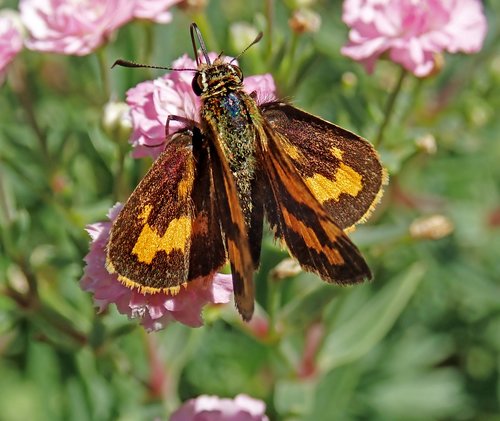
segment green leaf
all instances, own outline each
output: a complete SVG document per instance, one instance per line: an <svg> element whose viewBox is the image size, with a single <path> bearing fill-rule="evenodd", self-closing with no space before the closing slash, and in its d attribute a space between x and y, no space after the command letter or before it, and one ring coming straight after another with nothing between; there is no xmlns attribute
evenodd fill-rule
<svg viewBox="0 0 500 421"><path fill-rule="evenodd" d="M326 338L318 356L318 364L322 370L329 370L335 367L352 362L366 354L371 349L382 339L393 325L403 310L425 274L425 267L420 263L416 263L406 271L392 280L358 309L349 320L333 329Z"/></svg>

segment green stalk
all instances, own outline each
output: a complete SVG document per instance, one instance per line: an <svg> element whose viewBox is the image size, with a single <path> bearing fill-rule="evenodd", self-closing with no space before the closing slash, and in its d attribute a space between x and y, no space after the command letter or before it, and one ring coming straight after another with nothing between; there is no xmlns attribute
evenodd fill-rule
<svg viewBox="0 0 500 421"><path fill-rule="evenodd" d="M109 72L110 68L105 49L105 47L98 49L96 55L98 60L100 76L104 94L104 102L108 101L110 97L111 91L110 85Z"/></svg>
<svg viewBox="0 0 500 421"><path fill-rule="evenodd" d="M401 90L404 80L408 72L401 66L399 76L395 85L391 93L388 98L385 109L384 118L380 126L376 138L375 136L374 147L380 146L380 145L384 137L385 131L392 117L394 109L394 106Z"/></svg>
<svg viewBox="0 0 500 421"><path fill-rule="evenodd" d="M272 49L273 32L274 28L273 26L274 16L274 4L273 0L265 0L265 16L267 23L266 50L268 58L271 55Z"/></svg>

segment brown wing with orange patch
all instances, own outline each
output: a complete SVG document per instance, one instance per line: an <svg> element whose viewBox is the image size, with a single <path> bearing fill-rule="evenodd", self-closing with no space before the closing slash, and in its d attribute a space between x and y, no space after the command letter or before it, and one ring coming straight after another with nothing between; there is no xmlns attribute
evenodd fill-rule
<svg viewBox="0 0 500 421"><path fill-rule="evenodd" d="M209 163L208 151L202 147L201 133L195 129L181 132L174 136L129 198L112 226L110 238L107 247L107 268L110 273L116 273L120 281L128 287L138 289L145 293L169 292L176 293L181 285L200 277L212 274L223 265L226 259L226 254L220 228L218 215L213 202L213 183ZM205 253L208 247L211 253Z"/></svg>
<svg viewBox="0 0 500 421"><path fill-rule="evenodd" d="M298 109L285 103L273 102L262 105L263 114L273 130L281 135L281 146L295 170L299 173L304 182L317 200L327 211L335 223L342 229L347 229L359 222L364 222L382 196L382 187L387 181L387 175L381 164L377 153L370 143L364 139L340 127Z"/></svg>
<svg viewBox="0 0 500 421"><path fill-rule="evenodd" d="M315 272L325 281L343 284L357 283L371 277L371 273L365 261L356 247L339 226L335 223L321 204L308 188L289 157L285 152L287 139L266 124L260 134L261 140L259 154L260 170L258 174L262 188L261 197L268 220L277 237L285 242L290 252L305 269Z"/></svg>

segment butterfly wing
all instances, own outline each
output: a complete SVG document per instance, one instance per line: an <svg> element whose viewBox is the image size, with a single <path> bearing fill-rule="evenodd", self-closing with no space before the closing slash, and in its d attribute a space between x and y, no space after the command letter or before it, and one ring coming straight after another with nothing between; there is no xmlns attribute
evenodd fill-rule
<svg viewBox="0 0 500 421"><path fill-rule="evenodd" d="M236 306L243 319L247 321L252 318L254 307L254 287L253 282L254 264L244 217L240 205L235 181L218 143L214 141L211 148L212 156L212 167L216 194L222 229L226 238L226 246L231 266L234 293Z"/></svg>
<svg viewBox="0 0 500 421"><path fill-rule="evenodd" d="M202 147L201 133L195 129L180 132L174 136L127 201L113 225L107 247L107 268L110 273L116 273L123 284L131 288L136 288L145 293L167 292L176 293L180 285L200 277L212 274L224 264L226 257L217 211L214 204L212 181L207 150ZM207 247L211 248L210 253L206 253Z"/></svg>
<svg viewBox="0 0 500 421"><path fill-rule="evenodd" d="M289 156L285 152L288 140L281 134L277 132L265 121L259 135L260 139L258 153L259 167L258 176L262 187L260 200L263 201L266 215L276 237L285 242L290 252L304 268L318 274L324 281L344 284L357 283L371 277L371 272L359 251L343 231L332 219L329 214L307 186Z"/></svg>
<svg viewBox="0 0 500 421"><path fill-rule="evenodd" d="M342 229L348 229L359 222L363 222L369 215L382 196L382 187L387 181L387 176L381 164L377 153L370 143L364 139L340 127L298 109L288 104L280 102L271 102L261 106L264 117L275 132L280 134L280 146L289 159L291 165L301 177L314 196L326 210L335 223Z"/></svg>

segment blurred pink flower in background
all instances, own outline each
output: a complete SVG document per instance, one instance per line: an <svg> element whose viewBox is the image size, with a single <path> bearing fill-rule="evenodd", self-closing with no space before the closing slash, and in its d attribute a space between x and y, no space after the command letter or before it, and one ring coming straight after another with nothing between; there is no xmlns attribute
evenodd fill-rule
<svg viewBox="0 0 500 421"><path fill-rule="evenodd" d="M3 13L0 17L0 84L3 80L7 69L7 67L17 54L22 50L23 44L23 39L20 27L21 25L15 12L8 13Z"/></svg>
<svg viewBox="0 0 500 421"><path fill-rule="evenodd" d="M487 30L487 24L480 0L345 0L343 10L343 21L350 27L349 42L341 50L343 54L362 63L368 72L372 72L376 61L382 54L388 53L390 59L399 64L419 77L427 76L435 69L436 63L435 55L447 51L451 53L461 52L474 53L481 49Z"/></svg>
<svg viewBox="0 0 500 421"><path fill-rule="evenodd" d="M170 421L269 421L269 419L265 414L266 405L262 401L243 394L239 394L233 399L225 398L221 398L214 396L203 395L185 402L181 407L172 414Z"/></svg>
<svg viewBox="0 0 500 421"><path fill-rule="evenodd" d="M140 19L144 19L151 20L158 23L167 23L171 21L172 17L171 13L168 10L169 8L182 1L183 0L135 0L135 6L133 12L134 17Z"/></svg>
<svg viewBox="0 0 500 421"><path fill-rule="evenodd" d="M72 55L86 55L91 53L107 41L115 30L135 18L148 19L164 23L170 21L171 17L167 9L179 1L172 0L22 0L19 5L23 22L28 30L30 36L26 42L26 46L33 50Z"/></svg>
<svg viewBox="0 0 500 421"><path fill-rule="evenodd" d="M112 32L131 19L134 2L127 0L84 0L80 1L60 0L21 0L20 7L23 22L29 31L30 37L26 42L27 47L33 50L73 55L86 55L92 52L107 41Z"/></svg>
<svg viewBox="0 0 500 421"><path fill-rule="evenodd" d="M93 293L95 304L101 312L109 305L114 303L121 314L125 314L132 318L137 318L148 331L154 331L164 328L166 324L172 321L177 321L192 327L198 327L202 325L201 313L203 306L209 303L227 303L231 300L232 292L232 280L231 275L216 274L213 280L203 279L190 282L186 288L182 287L179 293L174 296L162 293L154 294L142 294L126 287L119 282L116 274L110 274L105 267L106 255L106 248L112 223L116 218L122 206L117 204L110 211L108 216L111 222L102 222L88 225L87 230L91 237L91 243L89 252L85 258L86 265L83 276L80 282L82 289Z"/></svg>
<svg viewBox="0 0 500 421"><path fill-rule="evenodd" d="M134 147L133 157L151 156L157 157L164 148L165 134L165 125L169 115L184 117L198 122L199 118L200 98L194 94L191 85L194 73L190 71L173 71L152 81L145 81L128 90L126 101L129 105L133 128L131 142ZM258 101L274 100L275 88L273 77L269 74L244 77L244 88L247 93L256 92ZM172 63L172 68L187 69L196 69L196 62L185 55ZM169 132L172 133L183 127L184 123L173 120L169 124ZM218 56L214 52L209 54L212 61ZM228 56L226 60L232 60Z"/></svg>

